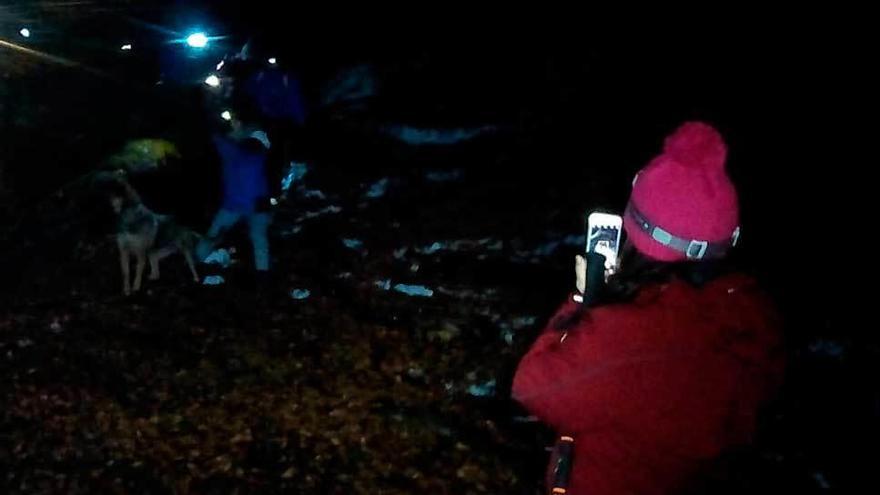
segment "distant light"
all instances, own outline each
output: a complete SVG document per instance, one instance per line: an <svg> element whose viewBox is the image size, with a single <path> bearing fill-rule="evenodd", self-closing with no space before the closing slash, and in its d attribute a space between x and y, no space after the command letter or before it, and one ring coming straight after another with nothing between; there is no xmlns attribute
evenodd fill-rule
<svg viewBox="0 0 880 495"><path fill-rule="evenodd" d="M209 40L206 34L202 32L198 32L189 35L186 40L187 44L191 47L196 48L203 48L207 46Z"/></svg>
<svg viewBox="0 0 880 495"><path fill-rule="evenodd" d="M220 71L224 66L225 65L225 61L223 60L221 60L217 65L215 70Z"/></svg>
<svg viewBox="0 0 880 495"><path fill-rule="evenodd" d="M27 28L22 28L19 32L22 37L29 38L31 35L31 33L29 29Z"/></svg>
<svg viewBox="0 0 880 495"><path fill-rule="evenodd" d="M221 113L221 118L222 118L227 121L231 121L232 119L232 115L230 111L228 110L226 110Z"/></svg>
<svg viewBox="0 0 880 495"><path fill-rule="evenodd" d="M268 59L268 63L272 65L276 65L277 63L277 58L273 57Z"/></svg>
<svg viewBox="0 0 880 495"><path fill-rule="evenodd" d="M132 50L132 45L130 44L125 44L121 46L121 50L125 51L129 51Z"/></svg>
<svg viewBox="0 0 880 495"><path fill-rule="evenodd" d="M206 84L211 87L215 88L220 86L221 82L220 78L216 75L212 74L205 79L205 84Z"/></svg>

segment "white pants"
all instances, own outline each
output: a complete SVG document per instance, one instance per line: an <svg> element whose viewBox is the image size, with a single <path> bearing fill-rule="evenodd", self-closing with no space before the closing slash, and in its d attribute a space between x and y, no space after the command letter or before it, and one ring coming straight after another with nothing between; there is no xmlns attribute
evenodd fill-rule
<svg viewBox="0 0 880 495"><path fill-rule="evenodd" d="M249 230L249 236L253 246L255 266L257 271L269 271L269 246L267 234L271 219L271 213L253 213L247 214L224 209L220 209L214 218L211 226L206 236L198 245L196 249L196 256L202 261L209 256L223 235L236 225L243 217L247 223Z"/></svg>

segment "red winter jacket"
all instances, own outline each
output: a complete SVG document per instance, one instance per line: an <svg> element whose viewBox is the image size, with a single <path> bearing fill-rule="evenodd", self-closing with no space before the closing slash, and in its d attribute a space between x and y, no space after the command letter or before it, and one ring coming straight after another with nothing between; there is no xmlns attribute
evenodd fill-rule
<svg viewBox="0 0 880 495"><path fill-rule="evenodd" d="M549 325L520 363L514 379L512 395L532 413L561 433L575 438L574 462L568 493L572 495L673 494L702 461L716 457L724 448L750 441L759 404L780 384L783 369L778 321L768 300L758 291L751 279L741 275L730 275L697 289L681 281L644 287L632 303L593 308L561 339L562 334ZM577 309L577 304L568 300L551 322Z"/></svg>

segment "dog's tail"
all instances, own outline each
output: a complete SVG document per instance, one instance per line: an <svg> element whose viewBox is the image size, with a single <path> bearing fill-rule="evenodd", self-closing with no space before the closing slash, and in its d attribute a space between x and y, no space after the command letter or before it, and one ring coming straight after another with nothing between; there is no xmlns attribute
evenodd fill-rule
<svg viewBox="0 0 880 495"><path fill-rule="evenodd" d="M187 244L191 249L195 249L199 242L203 240L204 236L197 232L188 228L184 236Z"/></svg>
<svg viewBox="0 0 880 495"><path fill-rule="evenodd" d="M203 238L203 236L197 232L189 228L177 225L176 227L175 242L180 249L186 250L191 252L195 250L197 245Z"/></svg>

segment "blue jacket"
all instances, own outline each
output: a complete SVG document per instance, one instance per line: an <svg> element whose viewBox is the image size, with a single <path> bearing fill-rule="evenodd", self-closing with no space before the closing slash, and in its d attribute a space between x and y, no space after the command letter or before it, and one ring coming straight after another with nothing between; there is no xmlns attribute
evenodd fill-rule
<svg viewBox="0 0 880 495"><path fill-rule="evenodd" d="M222 166L223 191L222 208L241 213L254 213L258 200L267 196L269 192L266 170L267 153L263 151L254 151L246 148L242 142L238 142L222 135L214 135L213 140L219 154Z"/></svg>

